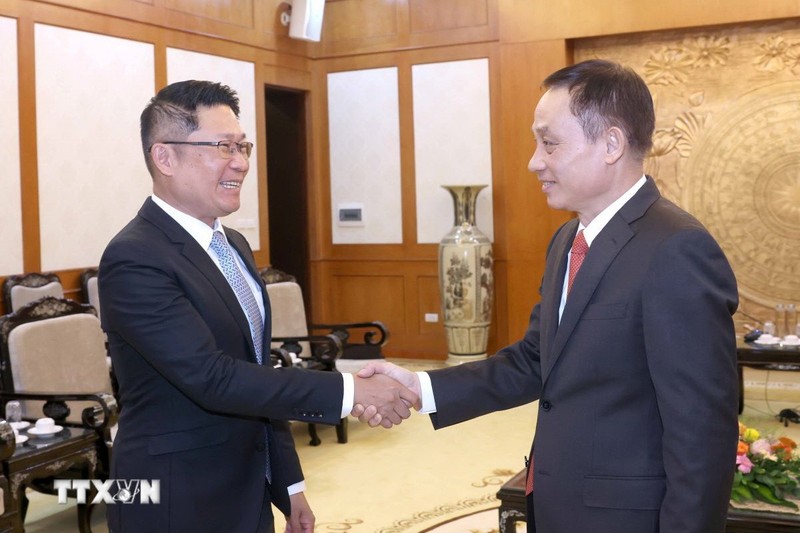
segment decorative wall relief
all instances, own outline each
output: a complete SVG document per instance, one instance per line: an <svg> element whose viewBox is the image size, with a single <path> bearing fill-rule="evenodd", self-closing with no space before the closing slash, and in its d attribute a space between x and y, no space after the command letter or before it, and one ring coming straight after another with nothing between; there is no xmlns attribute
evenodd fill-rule
<svg viewBox="0 0 800 533"><path fill-rule="evenodd" d="M643 76L653 93L656 111L654 146L646 161L646 172L654 177L662 193L699 218L719 241L736 273L741 297L740 310L763 321L774 319L774 305L781 302L800 302L800 122L800 30L795 22L741 25L582 40L575 45L575 59L606 58L626 64Z"/></svg>

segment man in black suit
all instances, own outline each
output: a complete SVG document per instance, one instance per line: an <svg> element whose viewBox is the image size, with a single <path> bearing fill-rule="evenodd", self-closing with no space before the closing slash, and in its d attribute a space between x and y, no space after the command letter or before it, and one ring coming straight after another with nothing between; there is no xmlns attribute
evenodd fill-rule
<svg viewBox="0 0 800 533"><path fill-rule="evenodd" d="M169 532L273 532L272 502L287 516L287 532L312 532L315 519L303 494L304 480L287 420L334 424L349 413L353 402L378 403L392 424L410 415L404 400L414 403L417 397L389 378L383 384L336 373L272 368L269 362L271 308L250 247L242 235L221 225L219 219L239 209L241 185L249 168L248 158L253 147L240 127L238 98L231 88L212 82L188 81L166 86L150 102L141 115L141 134L146 163L153 180L153 192L134 219L109 243L100 262L98 283L102 305L102 325L108 336L111 358L118 382L122 409L112 457L111 478L125 480L160 480L160 504L109 504L108 521L113 533Z"/></svg>
<svg viewBox="0 0 800 533"><path fill-rule="evenodd" d="M532 128L537 146L528 168L537 174L549 206L578 213L557 231L548 248L540 302L534 307L525 337L487 360L417 375L389 365L374 365L361 372L362 377L377 372L395 376L422 396L422 412L430 412L436 429L539 399L537 426L528 476L528 529L545 533L723 533L734 471L737 437L737 382L735 338L732 316L739 302L734 275L721 249L699 221L660 195L653 178L644 175L643 160L651 147L655 121L652 98L643 80L634 71L607 61L593 60L566 67L545 79L546 92L537 106ZM380 422L373 409L356 407L364 421Z"/></svg>

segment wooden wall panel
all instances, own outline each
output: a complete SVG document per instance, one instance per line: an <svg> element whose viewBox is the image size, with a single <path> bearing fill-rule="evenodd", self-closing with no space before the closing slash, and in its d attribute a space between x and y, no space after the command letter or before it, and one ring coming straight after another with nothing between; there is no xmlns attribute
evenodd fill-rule
<svg viewBox="0 0 800 533"><path fill-rule="evenodd" d="M345 0L326 4L323 21L323 39L330 42L360 40L368 40L376 38L395 37L399 32L399 5L391 2L376 2L372 0Z"/></svg>
<svg viewBox="0 0 800 533"><path fill-rule="evenodd" d="M197 16L244 28L255 28L256 19L253 0L164 0L164 5L166 9L189 15Z"/></svg>
<svg viewBox="0 0 800 533"><path fill-rule="evenodd" d="M137 0L15 0L17 4L62 6L70 9L99 14L112 18L138 22L163 28L207 36L264 49L271 49L310 57L317 44L288 38L289 27L280 23L280 14L290 10L290 4L285 0L156 0L144 2Z"/></svg>
<svg viewBox="0 0 800 533"><path fill-rule="evenodd" d="M415 314L415 326L419 335L439 335L443 327L443 314L441 306L441 300L439 288L439 280L437 275L418 275L416 278L417 300L417 308L419 312ZM439 321L434 323L425 321L425 314L436 314Z"/></svg>
<svg viewBox="0 0 800 533"><path fill-rule="evenodd" d="M672 0L668 2L657 0L565 0L555 3L526 0L499 0L500 22L500 39L504 42L518 42L559 39L618 34L667 29L797 17L800 13L800 4L795 0L771 0L767 2L753 2L749 0L706 0L702 3L691 0Z"/></svg>
<svg viewBox="0 0 800 533"><path fill-rule="evenodd" d="M310 51L313 57L321 58L407 49L433 47L492 41L498 38L497 0L400 0L393 2L376 2L372 0L340 0L326 3L321 44Z"/></svg>
<svg viewBox="0 0 800 533"><path fill-rule="evenodd" d="M414 33L427 32L441 30L489 25L489 0L409 0L408 4L410 12L410 31Z"/></svg>
<svg viewBox="0 0 800 533"><path fill-rule="evenodd" d="M374 320L380 320L386 323L397 325L400 330L407 328L404 319L405 300L404 295L404 278L398 275L393 276L372 274L368 275L352 275L343 273L332 276L329 306L336 311L337 321L350 322L360 322Z"/></svg>
<svg viewBox="0 0 800 533"><path fill-rule="evenodd" d="M512 341L521 337L527 328L529 311L539 299L538 289L544 267L546 247L555 228L571 215L549 209L536 176L526 168L535 148L531 127L535 107L542 93L541 82L549 73L568 64L571 59L568 43L562 40L544 42L501 45L500 62L500 77L502 81L502 129L504 170L500 178L503 192L503 205L497 209L503 213L505 236L501 241L506 243L508 267L507 322L507 335Z"/></svg>

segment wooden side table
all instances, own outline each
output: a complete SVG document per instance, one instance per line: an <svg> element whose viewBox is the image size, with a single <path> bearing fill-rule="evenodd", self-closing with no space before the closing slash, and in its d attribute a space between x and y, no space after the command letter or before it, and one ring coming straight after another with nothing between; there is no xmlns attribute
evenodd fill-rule
<svg viewBox="0 0 800 533"><path fill-rule="evenodd" d="M800 347L796 346L767 346L739 341L737 344L737 361L739 384L739 413L742 413L744 405L744 394L743 371L743 366L756 367L765 367L773 365L790 365L800 367Z"/></svg>
<svg viewBox="0 0 800 533"><path fill-rule="evenodd" d="M9 512L14 516L13 532L24 532L24 517L27 506L27 500L25 496L25 489L37 480L51 477L76 467L83 479L94 479L98 459L97 454L97 441L99 437L95 430L72 427L66 427L54 437L44 438L30 437L26 443L18 444L12 456L3 461L3 471L10 484ZM87 495L87 504L78 504L78 525L81 533L91 533L89 510L94 491L93 486Z"/></svg>
<svg viewBox="0 0 800 533"><path fill-rule="evenodd" d="M760 511L751 511L729 508L726 526L726 533L796 533L800 531L800 514L795 515L787 513L775 513ZM504 484L498 492L497 497L501 503L499 510L499 533L514 533L517 521L526 521L525 477L526 471L522 470Z"/></svg>
<svg viewBox="0 0 800 533"><path fill-rule="evenodd" d="M501 503L499 510L499 533L513 533L516 529L516 522L521 521L526 521L527 516L525 492L526 470L524 469L519 472L503 485L497 493L497 497Z"/></svg>

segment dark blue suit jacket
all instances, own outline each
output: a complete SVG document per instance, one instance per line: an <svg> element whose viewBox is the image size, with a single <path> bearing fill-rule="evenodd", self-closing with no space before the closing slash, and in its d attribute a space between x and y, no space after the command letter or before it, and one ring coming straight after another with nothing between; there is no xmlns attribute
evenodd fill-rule
<svg viewBox="0 0 800 533"><path fill-rule="evenodd" d="M247 319L231 287L205 250L149 198L138 214L109 244L100 262L98 284L102 308L102 326L107 333L113 367L117 377L122 408L112 456L112 479L160 479L161 504L108 505L109 523L115 533L151 531L166 532L255 532L266 523L262 507L271 501L287 515L290 510L286 487L304 479L286 419L334 424L339 422L343 390L342 377L335 373L272 368L258 365ZM226 228L226 237L246 263L253 278L261 282L250 248L242 235ZM265 312L264 354L269 350L271 317L267 291L263 290ZM265 483L265 438L268 434L273 484Z"/></svg>
<svg viewBox="0 0 800 533"><path fill-rule="evenodd" d="M733 314L738 302L737 284L727 260L716 242L696 219L661 197L652 178L629 200L596 237L575 280L559 324L558 313L568 253L579 222L572 219L556 232L548 251L539 304L534 307L525 337L487 360L430 373L438 411L432 418L436 428L540 399L535 440L534 506L537 530L547 533L723 533L735 464L737 433L738 388Z"/></svg>

